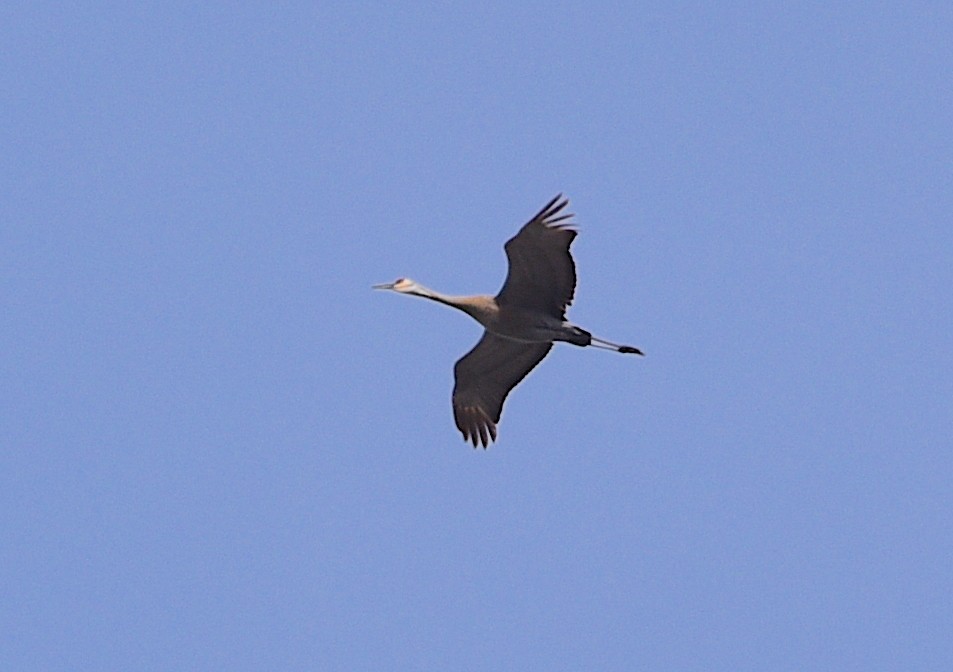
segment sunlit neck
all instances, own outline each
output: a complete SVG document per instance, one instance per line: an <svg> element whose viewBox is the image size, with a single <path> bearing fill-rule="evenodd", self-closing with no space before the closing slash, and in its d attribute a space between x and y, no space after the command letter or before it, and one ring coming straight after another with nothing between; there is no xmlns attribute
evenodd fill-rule
<svg viewBox="0 0 953 672"><path fill-rule="evenodd" d="M410 293L416 296L433 300L451 306L458 306L465 297L449 295L433 290L418 283Z"/></svg>
<svg viewBox="0 0 953 672"><path fill-rule="evenodd" d="M415 288L409 293L438 302L465 312L475 318L479 321L482 314L486 312L486 297L476 296L461 296L444 294L417 284Z"/></svg>

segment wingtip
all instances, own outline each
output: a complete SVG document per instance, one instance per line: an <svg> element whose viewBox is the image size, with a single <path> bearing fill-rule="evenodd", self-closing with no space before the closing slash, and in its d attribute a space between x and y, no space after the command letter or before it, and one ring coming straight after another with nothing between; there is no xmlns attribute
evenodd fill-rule
<svg viewBox="0 0 953 672"><path fill-rule="evenodd" d="M567 206L570 200L561 193L559 193L544 206L530 221L542 220L549 224L552 220L552 217L557 214ZM560 217L557 221L561 221L569 218L573 216L571 213Z"/></svg>
<svg viewBox="0 0 953 672"><path fill-rule="evenodd" d="M474 407L463 407L455 410L455 418L457 426L461 433L465 442L471 442L474 449L481 447L486 449L497 439L497 431L495 423L481 409Z"/></svg>

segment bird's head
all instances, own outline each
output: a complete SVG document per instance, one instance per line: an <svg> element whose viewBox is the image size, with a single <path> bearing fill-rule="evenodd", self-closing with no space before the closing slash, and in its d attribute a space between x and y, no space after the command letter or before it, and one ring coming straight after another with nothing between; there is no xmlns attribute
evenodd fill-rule
<svg viewBox="0 0 953 672"><path fill-rule="evenodd" d="M408 278L399 278L394 282L375 285L371 288L376 289L391 290L399 293L412 294L419 294L422 287L412 280Z"/></svg>

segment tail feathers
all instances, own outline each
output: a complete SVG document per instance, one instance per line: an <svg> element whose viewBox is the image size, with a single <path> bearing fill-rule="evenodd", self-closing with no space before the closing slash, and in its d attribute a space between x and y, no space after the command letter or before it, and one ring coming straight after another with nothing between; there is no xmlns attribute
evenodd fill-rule
<svg viewBox="0 0 953 672"><path fill-rule="evenodd" d="M592 337L591 333L578 327L573 326L573 333L571 337L566 340L568 342L581 347L589 346L592 342Z"/></svg>

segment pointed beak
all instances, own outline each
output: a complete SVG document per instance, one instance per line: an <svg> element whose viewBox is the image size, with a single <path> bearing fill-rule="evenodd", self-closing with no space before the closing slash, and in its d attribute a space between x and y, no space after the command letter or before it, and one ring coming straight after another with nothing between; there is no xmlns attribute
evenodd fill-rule
<svg viewBox="0 0 953 672"><path fill-rule="evenodd" d="M393 289L394 285L394 283L386 283L382 284L373 285L371 289L385 289L383 290Z"/></svg>

